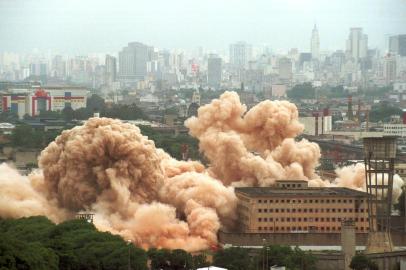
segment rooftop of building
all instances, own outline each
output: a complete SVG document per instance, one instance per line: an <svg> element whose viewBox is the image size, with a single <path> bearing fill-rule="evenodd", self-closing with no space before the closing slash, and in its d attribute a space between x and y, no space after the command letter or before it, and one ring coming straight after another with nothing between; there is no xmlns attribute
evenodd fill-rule
<svg viewBox="0 0 406 270"><path fill-rule="evenodd" d="M366 192L356 190L343 187L312 187L296 189L292 189L273 187L240 187L235 189L236 193L247 195L250 197L276 196L281 197L289 195L290 196L307 196L311 197L322 196L334 196L357 197L364 197L368 196Z"/></svg>

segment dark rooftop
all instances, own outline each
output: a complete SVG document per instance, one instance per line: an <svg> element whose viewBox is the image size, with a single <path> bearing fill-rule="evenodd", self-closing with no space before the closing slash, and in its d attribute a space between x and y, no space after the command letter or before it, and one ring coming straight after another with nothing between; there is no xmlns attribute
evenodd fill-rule
<svg viewBox="0 0 406 270"><path fill-rule="evenodd" d="M247 195L251 197L258 197L267 196L271 195L276 196L297 195L302 196L342 196L355 197L353 196L363 197L368 196L366 192L359 191L352 189L341 187L313 187L298 189L292 189L272 187L240 187L235 189L236 193L239 193Z"/></svg>

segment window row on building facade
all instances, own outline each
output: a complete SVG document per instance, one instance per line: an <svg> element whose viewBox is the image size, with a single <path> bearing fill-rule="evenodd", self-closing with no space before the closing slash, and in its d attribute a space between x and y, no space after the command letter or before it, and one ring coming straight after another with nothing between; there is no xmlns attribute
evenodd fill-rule
<svg viewBox="0 0 406 270"><path fill-rule="evenodd" d="M270 209L264 208L260 208L256 210L259 213L319 213L317 212L324 213L354 213L362 213L367 212L367 210L363 208L354 208L356 209L350 208L325 208L327 209L321 208L314 208L316 209L310 208L296 208L298 209L292 208L293 209L287 208L275 208L277 209L269 208Z"/></svg>
<svg viewBox="0 0 406 270"><path fill-rule="evenodd" d="M352 203L355 201L352 199L291 199L293 200L287 199L268 199L270 200L264 199L261 199L257 200L257 203ZM362 200L357 200L357 202L361 203L365 201L361 199Z"/></svg>
<svg viewBox="0 0 406 270"><path fill-rule="evenodd" d="M333 227L327 226L318 227L314 226L303 226L305 227L299 226L298 227L292 226L293 227L287 226L288 227L280 226L282 227L276 226L264 227L260 226L259 228L258 226L258 231L289 231L287 232L296 231L323 231L328 231L326 232L333 231L340 231L342 227L338 227L332 226ZM356 232L357 231L366 231L369 229L366 227L355 227Z"/></svg>
<svg viewBox="0 0 406 270"><path fill-rule="evenodd" d="M335 217L329 218L331 217L316 217L312 218L304 217L286 217L274 218L270 217L272 218L257 218L258 222L309 222L340 222L345 220L349 220L357 222L360 222L369 221L369 219L364 217L358 218L359 217L354 218L350 217L346 218Z"/></svg>

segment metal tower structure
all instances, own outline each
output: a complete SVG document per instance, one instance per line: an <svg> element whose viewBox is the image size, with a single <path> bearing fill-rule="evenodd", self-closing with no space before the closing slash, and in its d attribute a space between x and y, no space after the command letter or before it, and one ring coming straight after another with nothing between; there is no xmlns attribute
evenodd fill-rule
<svg viewBox="0 0 406 270"><path fill-rule="evenodd" d="M392 251L393 247L390 235L390 222L392 202L392 197L395 157L396 157L396 137L368 137L363 139L365 160L366 184L366 190L368 194L369 232L367 247L367 252L383 252Z"/></svg>

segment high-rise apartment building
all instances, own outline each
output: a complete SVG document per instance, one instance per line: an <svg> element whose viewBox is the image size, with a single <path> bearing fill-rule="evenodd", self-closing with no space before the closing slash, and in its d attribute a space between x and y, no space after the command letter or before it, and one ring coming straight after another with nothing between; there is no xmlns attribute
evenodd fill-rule
<svg viewBox="0 0 406 270"><path fill-rule="evenodd" d="M311 50L312 58L315 59L319 59L320 50L320 46L319 35L318 30L316 25L314 25L314 27L312 31L311 42Z"/></svg>
<svg viewBox="0 0 406 270"><path fill-rule="evenodd" d="M105 80L107 85L111 86L113 82L115 82L117 78L117 69L116 58L112 56L108 55L106 55L105 64Z"/></svg>
<svg viewBox="0 0 406 270"><path fill-rule="evenodd" d="M53 76L59 78L64 78L66 75L66 62L61 55L57 55L53 58L52 63L52 67L51 76Z"/></svg>
<svg viewBox="0 0 406 270"><path fill-rule="evenodd" d="M292 63L291 59L284 57L279 59L279 78L283 80L291 80L292 78Z"/></svg>
<svg viewBox="0 0 406 270"><path fill-rule="evenodd" d="M137 42L131 42L119 52L119 78L121 82L128 83L133 83L144 79L147 74L147 64L149 55L150 47L144 44Z"/></svg>
<svg viewBox="0 0 406 270"><path fill-rule="evenodd" d="M222 78L222 59L216 55L210 55L209 59L208 60L208 69L207 73L208 77L208 85L211 87L219 88Z"/></svg>
<svg viewBox="0 0 406 270"><path fill-rule="evenodd" d="M356 60L358 60L366 57L367 56L368 48L368 37L365 33L364 35L362 28L351 28L350 31L349 37L347 41L347 51L352 58Z"/></svg>
<svg viewBox="0 0 406 270"><path fill-rule="evenodd" d="M389 52L392 54L404 56L406 56L406 34L402 34L404 35L398 35L389 37Z"/></svg>
<svg viewBox="0 0 406 270"><path fill-rule="evenodd" d="M390 84L390 83L395 81L396 77L396 59L394 55L389 54L384 57L383 73L385 81L386 84Z"/></svg>
<svg viewBox="0 0 406 270"><path fill-rule="evenodd" d="M245 68L248 66L248 62L251 60L252 56L252 46L245 42L241 41L230 45L230 64L235 67L240 68Z"/></svg>

